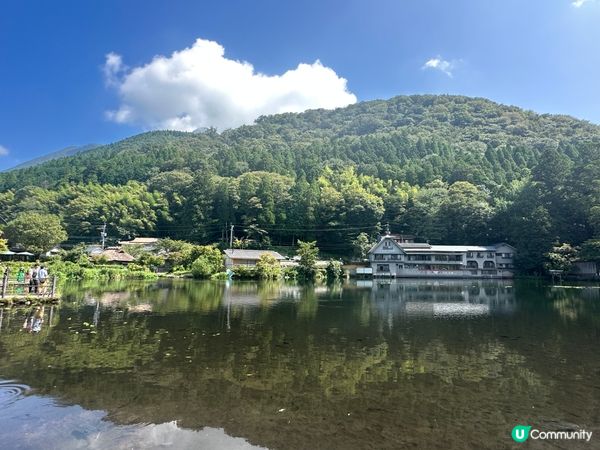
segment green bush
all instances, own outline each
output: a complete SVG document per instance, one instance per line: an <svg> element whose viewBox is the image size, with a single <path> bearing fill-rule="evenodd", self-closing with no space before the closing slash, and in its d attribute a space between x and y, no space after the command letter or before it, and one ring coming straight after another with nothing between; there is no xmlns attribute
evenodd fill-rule
<svg viewBox="0 0 600 450"><path fill-rule="evenodd" d="M263 279L276 279L280 277L282 273L281 267L279 261L270 254L266 253L261 255L256 265L256 270L259 277Z"/></svg>
<svg viewBox="0 0 600 450"><path fill-rule="evenodd" d="M191 271L194 278L210 278L212 275L223 271L224 267L223 262L223 257L220 250L214 246L195 246L195 251L198 255L191 265Z"/></svg>
<svg viewBox="0 0 600 450"><path fill-rule="evenodd" d="M162 257L148 252L142 252L137 256L136 260L141 266L149 268L155 268L164 266L166 260Z"/></svg>
<svg viewBox="0 0 600 450"><path fill-rule="evenodd" d="M316 245L316 241L310 242L304 242L299 240L297 254L300 258L298 269L299 277L306 280L313 280L318 277L318 270L316 266L319 250Z"/></svg>
<svg viewBox="0 0 600 450"><path fill-rule="evenodd" d="M191 268L192 275L196 278L209 278L215 271L208 258L204 256L200 256L192 263Z"/></svg>
<svg viewBox="0 0 600 450"><path fill-rule="evenodd" d="M296 279L298 276L298 268L294 266L283 267L282 270L283 278L288 279Z"/></svg>
<svg viewBox="0 0 600 450"><path fill-rule="evenodd" d="M331 281L342 278L344 274L341 261L330 260L326 268L326 274L327 280Z"/></svg>
<svg viewBox="0 0 600 450"><path fill-rule="evenodd" d="M227 280L228 276L229 275L225 272L214 273L210 278L212 280Z"/></svg>
<svg viewBox="0 0 600 450"><path fill-rule="evenodd" d="M141 266L133 264L126 266L104 265L99 265L88 267L69 261L56 260L48 263L49 275L56 275L62 280L108 280L131 279L156 279L157 275Z"/></svg>
<svg viewBox="0 0 600 450"><path fill-rule="evenodd" d="M259 274L255 266L237 266L232 269L233 273L233 277L237 279L259 279Z"/></svg>

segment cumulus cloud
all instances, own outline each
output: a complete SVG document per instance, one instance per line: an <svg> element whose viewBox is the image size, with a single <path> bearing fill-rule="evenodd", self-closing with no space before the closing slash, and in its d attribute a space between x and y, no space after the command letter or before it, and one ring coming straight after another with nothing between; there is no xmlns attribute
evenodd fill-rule
<svg viewBox="0 0 600 450"><path fill-rule="evenodd" d="M216 42L198 39L192 46L176 52L169 56L156 56L149 64L129 69L124 67L121 57L114 53L107 54L104 72L108 84L116 87L120 101L119 108L106 113L109 119L119 123L132 123L155 129L172 129L190 131L202 127L215 127L220 130L252 123L258 116L286 112L300 112L308 109L321 108L330 109L356 103L356 96L347 90L347 80L338 76L334 70L325 66L318 60L311 64L302 63L280 75L268 75L257 72L250 63L226 58L224 48Z"/></svg>
<svg viewBox="0 0 600 450"><path fill-rule="evenodd" d="M9 154L9 150L5 147L1 145L0 146L0 157L3 156L7 156Z"/></svg>
<svg viewBox="0 0 600 450"><path fill-rule="evenodd" d="M432 58L425 62L421 69L431 69L441 71L449 77L453 78L453 71L457 65L457 61L451 61L445 60L438 56L439 57Z"/></svg>

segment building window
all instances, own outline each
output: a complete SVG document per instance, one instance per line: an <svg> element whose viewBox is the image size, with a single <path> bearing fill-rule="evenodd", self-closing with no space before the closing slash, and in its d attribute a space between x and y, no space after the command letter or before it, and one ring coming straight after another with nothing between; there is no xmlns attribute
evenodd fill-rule
<svg viewBox="0 0 600 450"><path fill-rule="evenodd" d="M384 255L382 254L375 254L374 256L374 260L384 260Z"/></svg>
<svg viewBox="0 0 600 450"><path fill-rule="evenodd" d="M502 258L505 259L509 259L513 258L513 254L511 253L496 253L496 257Z"/></svg>
<svg viewBox="0 0 600 450"><path fill-rule="evenodd" d="M473 258L474 256L473 257L474 253L472 252L467 252L467 258Z"/></svg>
<svg viewBox="0 0 600 450"><path fill-rule="evenodd" d="M483 268L486 269L490 269L495 268L495 263L492 261L485 261L483 265Z"/></svg>
<svg viewBox="0 0 600 450"><path fill-rule="evenodd" d="M390 272L389 265L390 264L378 264L377 267L377 271L380 272Z"/></svg>
<svg viewBox="0 0 600 450"><path fill-rule="evenodd" d="M410 255L409 258L410 261L431 261L431 255Z"/></svg>
<svg viewBox="0 0 600 450"><path fill-rule="evenodd" d="M390 260L396 260L400 259L397 257L400 255L395 254L391 254L390 256Z"/></svg>
<svg viewBox="0 0 600 450"><path fill-rule="evenodd" d="M474 269L478 268L478 262L474 260L469 260L471 261L467 261L467 268L472 269Z"/></svg>
<svg viewBox="0 0 600 450"><path fill-rule="evenodd" d="M386 240L385 242L384 240L383 247L385 249L390 249L392 247L392 243L388 240Z"/></svg>

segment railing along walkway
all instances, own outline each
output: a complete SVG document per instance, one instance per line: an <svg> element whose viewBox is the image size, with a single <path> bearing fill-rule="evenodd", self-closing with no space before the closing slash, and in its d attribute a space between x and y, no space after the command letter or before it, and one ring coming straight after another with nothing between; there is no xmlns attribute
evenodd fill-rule
<svg viewBox="0 0 600 450"><path fill-rule="evenodd" d="M14 300L23 299L30 297L48 298L53 299L56 297L56 291L57 277L53 275L50 281L50 289L48 289L48 279L45 284L16 281L10 281L10 270L6 269L2 277L2 281L0 285L0 299L7 299L9 298Z"/></svg>

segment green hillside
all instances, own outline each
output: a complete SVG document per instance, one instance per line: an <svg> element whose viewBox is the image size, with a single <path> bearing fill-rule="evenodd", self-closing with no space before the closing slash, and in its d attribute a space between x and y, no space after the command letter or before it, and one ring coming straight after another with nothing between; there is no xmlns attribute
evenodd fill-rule
<svg viewBox="0 0 600 450"><path fill-rule="evenodd" d="M385 222L390 224L392 231L412 232L432 242L481 243L502 240L516 244L521 250L521 267L527 270L540 270L544 255L557 241L578 245L600 236L600 127L571 117L539 114L477 98L426 95L396 97L390 100L365 102L332 111L318 110L258 118L257 124L217 133L211 130L200 133L161 131L146 133L66 158L0 174L0 215L7 222L23 213L32 211L60 216L72 242L97 236L97 226L106 219L112 238L140 235L167 236L205 242L222 240L226 223L236 223L236 236L255 246L290 245L298 239L317 239L322 250L350 256L356 236L363 232L372 240Z"/></svg>
<svg viewBox="0 0 600 450"><path fill-rule="evenodd" d="M24 162L8 170L16 170L36 166L48 161L75 155L79 153L85 152L93 149L99 146L95 144L87 144L89 145L77 146L70 146L54 152L46 154L37 158Z"/></svg>

